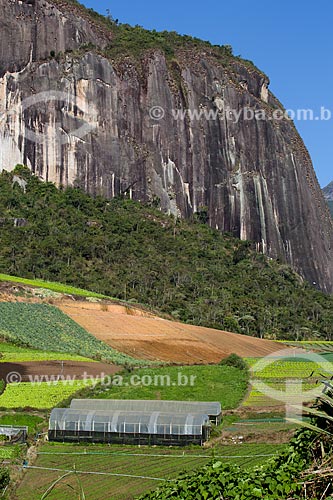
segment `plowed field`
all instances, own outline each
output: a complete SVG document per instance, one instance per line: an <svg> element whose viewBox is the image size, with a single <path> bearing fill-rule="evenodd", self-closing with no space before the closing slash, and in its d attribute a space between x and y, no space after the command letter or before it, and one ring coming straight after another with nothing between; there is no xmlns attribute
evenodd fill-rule
<svg viewBox="0 0 333 500"><path fill-rule="evenodd" d="M281 346L275 342L233 333L208 328L189 325L159 318L143 311L122 306L109 304L107 308L95 303L63 301L57 304L60 309L91 333L119 351L140 359L157 360L189 364L195 364L216 363L230 354L235 353L243 357L261 357L279 350Z"/></svg>

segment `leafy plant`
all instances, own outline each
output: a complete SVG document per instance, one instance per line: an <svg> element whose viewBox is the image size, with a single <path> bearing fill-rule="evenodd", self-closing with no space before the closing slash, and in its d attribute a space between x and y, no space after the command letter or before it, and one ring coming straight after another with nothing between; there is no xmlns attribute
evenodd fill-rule
<svg viewBox="0 0 333 500"><path fill-rule="evenodd" d="M305 498L302 494L303 486L300 480L302 472L311 461L312 457L311 448L313 434L307 430L300 430L295 436L284 451L275 457L266 461L265 465L247 470L215 460L195 473L181 475L178 480L157 490L140 497L141 500L165 500L171 498L175 498L183 500L189 500L201 498L208 500L214 500L218 498L250 500L257 498L263 498L267 500L280 500Z"/></svg>
<svg viewBox="0 0 333 500"><path fill-rule="evenodd" d="M333 493L331 464L333 447L331 437L333 433L333 386L326 384L326 392L317 400L317 409L305 410L314 417L312 423L303 425L310 428L298 430L286 450L268 461L262 467L245 470L233 465L227 464L215 460L194 474L185 474L180 476L178 480L159 489L140 497L141 500L165 500L169 498L177 498L183 500L189 500L201 498L212 500L219 498L250 500L257 498L264 498L270 500L304 499L315 500L327 498Z"/></svg>

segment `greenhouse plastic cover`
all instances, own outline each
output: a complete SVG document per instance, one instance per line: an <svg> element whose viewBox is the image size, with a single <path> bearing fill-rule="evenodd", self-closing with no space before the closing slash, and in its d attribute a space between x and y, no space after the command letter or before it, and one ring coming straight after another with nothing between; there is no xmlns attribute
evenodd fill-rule
<svg viewBox="0 0 333 500"><path fill-rule="evenodd" d="M120 411L97 411L54 408L51 413L49 426L49 430L54 431L70 431L93 432L120 433L155 434L180 435L202 435L202 426L210 426L209 415L191 414L170 414L158 412L148 413Z"/></svg>
<svg viewBox="0 0 333 500"><path fill-rule="evenodd" d="M24 431L28 432L28 427L20 427L4 426L0 426L0 435L4 435L8 437L13 437L17 436L20 432Z"/></svg>
<svg viewBox="0 0 333 500"><path fill-rule="evenodd" d="M107 411L120 410L118 411L151 412L155 411L160 412L171 413L175 412L180 413L193 413L206 414L210 416L219 416L221 413L221 404L218 402L201 402L179 401L153 400L125 400L103 399L73 399L70 406L71 409L86 409Z"/></svg>

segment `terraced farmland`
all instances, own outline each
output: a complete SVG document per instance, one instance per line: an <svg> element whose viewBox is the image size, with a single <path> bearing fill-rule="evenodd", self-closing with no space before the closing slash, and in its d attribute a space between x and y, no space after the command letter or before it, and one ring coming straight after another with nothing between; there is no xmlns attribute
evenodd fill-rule
<svg viewBox="0 0 333 500"><path fill-rule="evenodd" d="M0 303L0 334L3 339L24 345L29 347L53 352L60 351L65 353L109 361L118 364L141 364L132 358L120 353L96 338L76 323L57 308L46 304L8 303Z"/></svg>
<svg viewBox="0 0 333 500"><path fill-rule="evenodd" d="M285 341L281 342L281 343L291 347L299 347L306 350L320 352L320 353L325 352L333 352L333 341L315 341L311 340L313 341Z"/></svg>
<svg viewBox="0 0 333 500"><path fill-rule="evenodd" d="M261 390L254 385L252 387L249 395L244 402L242 406L253 407L263 407L280 406L286 403L294 404L300 393L300 389L306 393L309 391L316 391L319 395L322 389L321 384L311 383L307 383L301 379L294 384L291 381L287 383L280 382L273 380L268 380L265 388ZM279 399L274 399L275 391L278 391L281 395ZM272 392L265 390L270 387Z"/></svg>
<svg viewBox="0 0 333 500"><path fill-rule="evenodd" d="M253 377L263 379L289 379L293 378L300 379L305 379L311 377L319 377L327 375L329 376L333 374L333 363L326 360L325 356L320 356L320 363L315 361L309 361L305 359L300 359L296 358L294 360L278 358L273 362L259 370L258 359L256 358L251 358L247 359L251 369Z"/></svg>
<svg viewBox="0 0 333 500"><path fill-rule="evenodd" d="M264 361L257 358L246 359L251 367L252 383L251 391L243 403L243 406L252 407L263 407L278 406L300 402L301 400L306 401L310 401L320 394L323 388L321 381L325 376L331 376L333 372L333 366L332 362L328 361L326 356L318 356L316 361L308 360L304 357L291 359L276 358L273 362L267 365L262 364Z"/></svg>
<svg viewBox="0 0 333 500"><path fill-rule="evenodd" d="M181 471L193 471L208 463L212 458L212 452L199 448L181 449L159 448L151 449L147 448L89 445L74 446L70 445L49 445L42 446L35 465L39 469L28 469L21 484L16 493L18 500L35 500L40 499L42 495L54 480L61 476L63 470L73 470L74 464L77 471L85 493L86 497L96 500L104 500L108 498L115 500L130 500L136 496L163 483L167 479L176 478ZM227 446L215 448L215 458L220 457L227 462L235 463L247 468L263 463L273 454L281 450L284 446L270 445L245 444L240 446ZM48 498L52 500L67 500L74 497L77 489L77 482L75 476L70 476L53 491ZM60 469L55 471L47 469Z"/></svg>

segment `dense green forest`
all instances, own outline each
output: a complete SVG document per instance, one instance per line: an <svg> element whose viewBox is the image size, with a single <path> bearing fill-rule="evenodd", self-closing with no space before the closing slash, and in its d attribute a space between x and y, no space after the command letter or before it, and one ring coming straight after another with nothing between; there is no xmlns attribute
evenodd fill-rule
<svg viewBox="0 0 333 500"><path fill-rule="evenodd" d="M288 267L254 252L252 244L211 229L201 222L201 214L197 214L192 221L179 220L163 214L155 208L126 199L106 200L100 197L93 198L76 188L58 189L52 183L44 183L34 176L24 167L16 167L15 174L27 181L26 187L13 181L13 173L3 172L0 176L0 272L30 278L59 281L132 302L140 302L185 322L269 338L286 339L333 338L333 297L325 295L313 289Z"/></svg>

